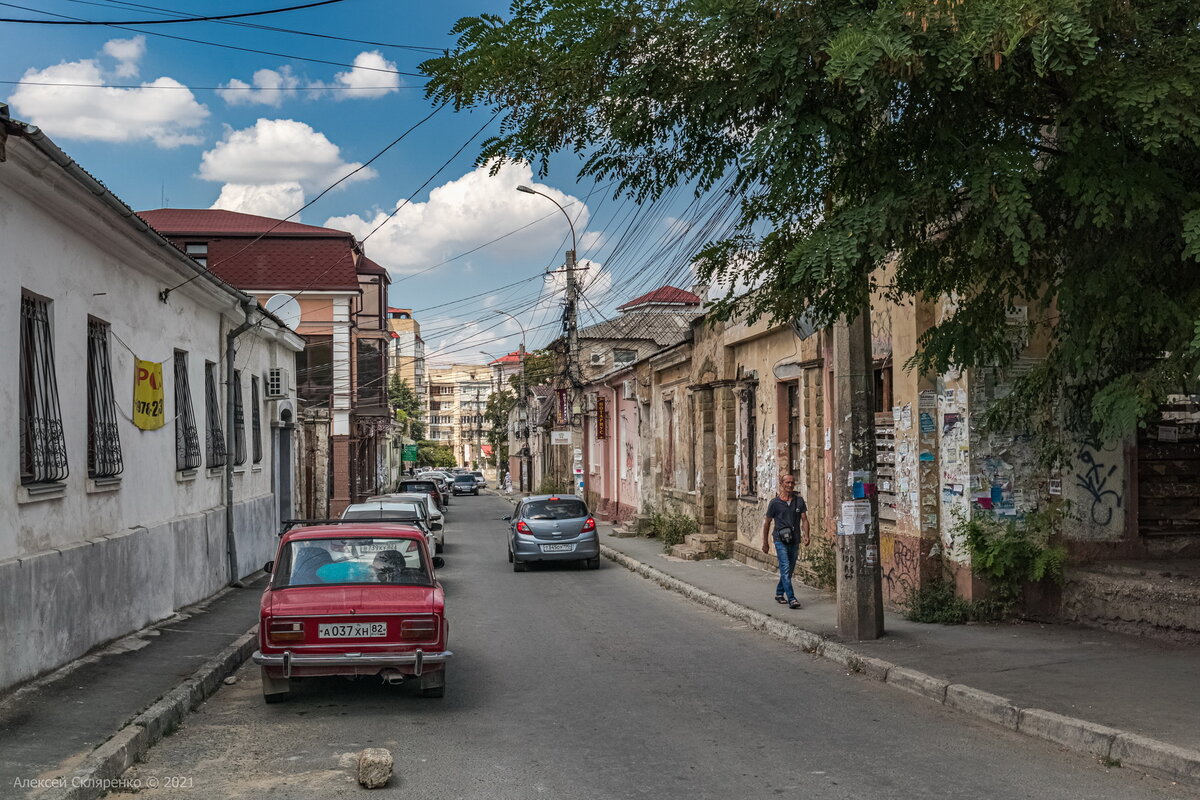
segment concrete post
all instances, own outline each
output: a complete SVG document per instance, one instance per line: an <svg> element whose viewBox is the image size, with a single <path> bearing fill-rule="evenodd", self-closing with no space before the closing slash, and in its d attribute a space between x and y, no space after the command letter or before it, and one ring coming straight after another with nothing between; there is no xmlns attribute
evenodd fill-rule
<svg viewBox="0 0 1200 800"><path fill-rule="evenodd" d="M874 433L874 389L869 307L852 322L841 320L833 327L834 387L837 439L835 450L834 495L838 511L837 586L838 632L845 640L858 641L878 638L883 632L882 580L879 559L879 536Z"/></svg>

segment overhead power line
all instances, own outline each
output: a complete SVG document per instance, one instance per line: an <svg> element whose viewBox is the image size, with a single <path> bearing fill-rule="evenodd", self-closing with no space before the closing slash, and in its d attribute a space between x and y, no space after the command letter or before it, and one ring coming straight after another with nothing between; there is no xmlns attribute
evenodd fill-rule
<svg viewBox="0 0 1200 800"><path fill-rule="evenodd" d="M311 91L352 91L377 90L382 88L395 89L423 89L425 84L407 84L393 87L371 86L364 87L346 86L323 86L319 87L301 86L260 87L256 86L194 86L181 84L168 86L161 85L109 84L92 84L53 82L41 82L22 80L0 80L0 85L43 86L77 88L177 90L200 91L208 90L215 91L255 91L259 92L274 91L294 92Z"/></svg>
<svg viewBox="0 0 1200 800"><path fill-rule="evenodd" d="M94 20L50 20L7 18L0 18L0 23L10 23L48 25L74 25L78 26L95 25L99 26L122 25L148 25L171 24L226 20L270 15L341 3L346 0L320 0L312 3L281 8L233 14L167 19L98 21ZM50 13L36 9L9 3L0 3L3 6L40 13Z"/></svg>
<svg viewBox="0 0 1200 800"><path fill-rule="evenodd" d="M378 72L405 76L425 78L425 74L414 72L407 72L377 67L368 67L342 62L296 55L226 44L154 31L147 31L125 25L110 23L103 23L108 27L119 30L178 41L182 41L236 51L265 55L294 60L344 67L357 70ZM56 13L52 16L70 20L85 21L75 17ZM0 3L1 6L24 8L9 3ZM53 12L39 12L49 14Z"/></svg>
<svg viewBox="0 0 1200 800"><path fill-rule="evenodd" d="M250 28L267 31L290 34L365 45L439 54L444 52L445 48L380 42L320 33L232 20L216 20L220 24ZM90 0L67 0L70 2L85 5L110 7L114 5L158 12L177 17L186 16L186 12L174 11L156 6L113 0L107 3L101 3Z"/></svg>

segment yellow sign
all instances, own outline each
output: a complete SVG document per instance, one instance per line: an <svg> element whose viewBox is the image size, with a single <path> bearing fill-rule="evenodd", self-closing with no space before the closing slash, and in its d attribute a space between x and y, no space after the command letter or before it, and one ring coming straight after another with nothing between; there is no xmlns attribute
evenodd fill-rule
<svg viewBox="0 0 1200 800"><path fill-rule="evenodd" d="M161 363L145 361L135 359L135 379L134 388L133 419L136 426L144 430L153 430L163 427L165 423L165 409L162 367Z"/></svg>

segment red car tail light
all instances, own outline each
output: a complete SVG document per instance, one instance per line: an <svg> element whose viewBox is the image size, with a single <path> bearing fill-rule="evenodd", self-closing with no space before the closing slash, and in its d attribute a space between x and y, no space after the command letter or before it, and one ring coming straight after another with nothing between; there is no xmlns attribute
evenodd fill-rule
<svg viewBox="0 0 1200 800"><path fill-rule="evenodd" d="M303 622L297 621L291 622L271 622L269 626L269 638L273 641L298 641L304 638Z"/></svg>
<svg viewBox="0 0 1200 800"><path fill-rule="evenodd" d="M592 532L596 530L596 524L594 518L589 517L584 524L582 528L581 532Z"/></svg>
<svg viewBox="0 0 1200 800"><path fill-rule="evenodd" d="M532 531L526 523L526 522L522 520L518 522L516 528L517 532L528 535L532 535Z"/></svg>
<svg viewBox="0 0 1200 800"><path fill-rule="evenodd" d="M400 625L401 638L405 640L427 640L436 638L438 630L438 623L435 617L404 619Z"/></svg>

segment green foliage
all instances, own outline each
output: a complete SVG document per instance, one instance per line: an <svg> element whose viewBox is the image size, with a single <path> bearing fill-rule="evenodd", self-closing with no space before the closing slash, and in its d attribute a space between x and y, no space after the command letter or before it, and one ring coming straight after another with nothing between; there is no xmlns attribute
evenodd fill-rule
<svg viewBox="0 0 1200 800"><path fill-rule="evenodd" d="M552 351L543 349L530 352L526 354L524 373L524 379L528 387L549 385L557 372L555 355ZM520 374L510 377L510 382L516 389L521 379Z"/></svg>
<svg viewBox="0 0 1200 800"><path fill-rule="evenodd" d="M571 488L570 481L565 478L549 475L545 475L537 488L533 493L536 494L566 494L570 492Z"/></svg>
<svg viewBox="0 0 1200 800"><path fill-rule="evenodd" d="M662 542L664 551L669 551L672 546L683 543L687 535L694 534L699 531L698 523L691 515L673 510L661 511L650 509L640 520L637 530L639 535L658 539Z"/></svg>
<svg viewBox="0 0 1200 800"><path fill-rule="evenodd" d="M994 516L977 515L968 520L960 520L955 528L955 536L963 538L970 553L972 570L987 580L996 616L1008 616L1017 607L1024 584L1046 579L1061 584L1066 557L1065 548L1049 544L1065 514L1062 506L1057 505L1025 515L1024 519L1004 521Z"/></svg>
<svg viewBox="0 0 1200 800"><path fill-rule="evenodd" d="M860 309L872 290L897 303L954 298L956 303L922 336L910 367L930 373L956 366L1007 365L1015 355L1005 308L1028 305L1031 331L1046 341L1050 352L1038 373L1018 379L996 413L1020 418L1036 407L1033 429L1056 425L1110 437L1126 430L1171 387L1194 387L1200 348L1192 347L1200 305L1200 271L1181 266L1200 257L1200 48L1196 47L1200 5L1191 0L1006 0L777 3L758 0L514 0L507 18L487 14L458 21L456 48L423 64L431 100L504 111L500 133L485 142L480 161L526 160L545 172L549 156L564 150L585 155L582 177L614 183L612 192L640 201L660 198L680 185L727 194L737 204L734 225L712 216L713 239L698 258L704 280L719 285L756 285L759 289L719 301L716 313L784 321L810 309L821 323Z"/></svg>
<svg viewBox="0 0 1200 800"><path fill-rule="evenodd" d="M419 440L424 438L424 424L421 420L423 413L421 400L406 380L401 379L398 374L392 374L388 383L388 400L396 419L401 425L402 433L414 439Z"/></svg>
<svg viewBox="0 0 1200 800"><path fill-rule="evenodd" d="M940 575L938 578L919 586L909 588L898 604L904 609L904 617L911 621L932 624L961 624L986 617L986 611L976 604L957 596L954 584Z"/></svg>
<svg viewBox="0 0 1200 800"><path fill-rule="evenodd" d="M456 467L457 463L452 448L432 441L418 441L417 465L426 466L442 468Z"/></svg>
<svg viewBox="0 0 1200 800"><path fill-rule="evenodd" d="M827 538L819 535L812 535L810 546L801 548L800 561L806 565L816 588L831 590L836 588L836 554L833 543Z"/></svg>
<svg viewBox="0 0 1200 800"><path fill-rule="evenodd" d="M492 460L497 466L507 464L509 455L508 446L508 434L509 414L516 402L515 396L506 389L489 396L484 415L485 420L490 426L485 433L487 441L493 448Z"/></svg>

